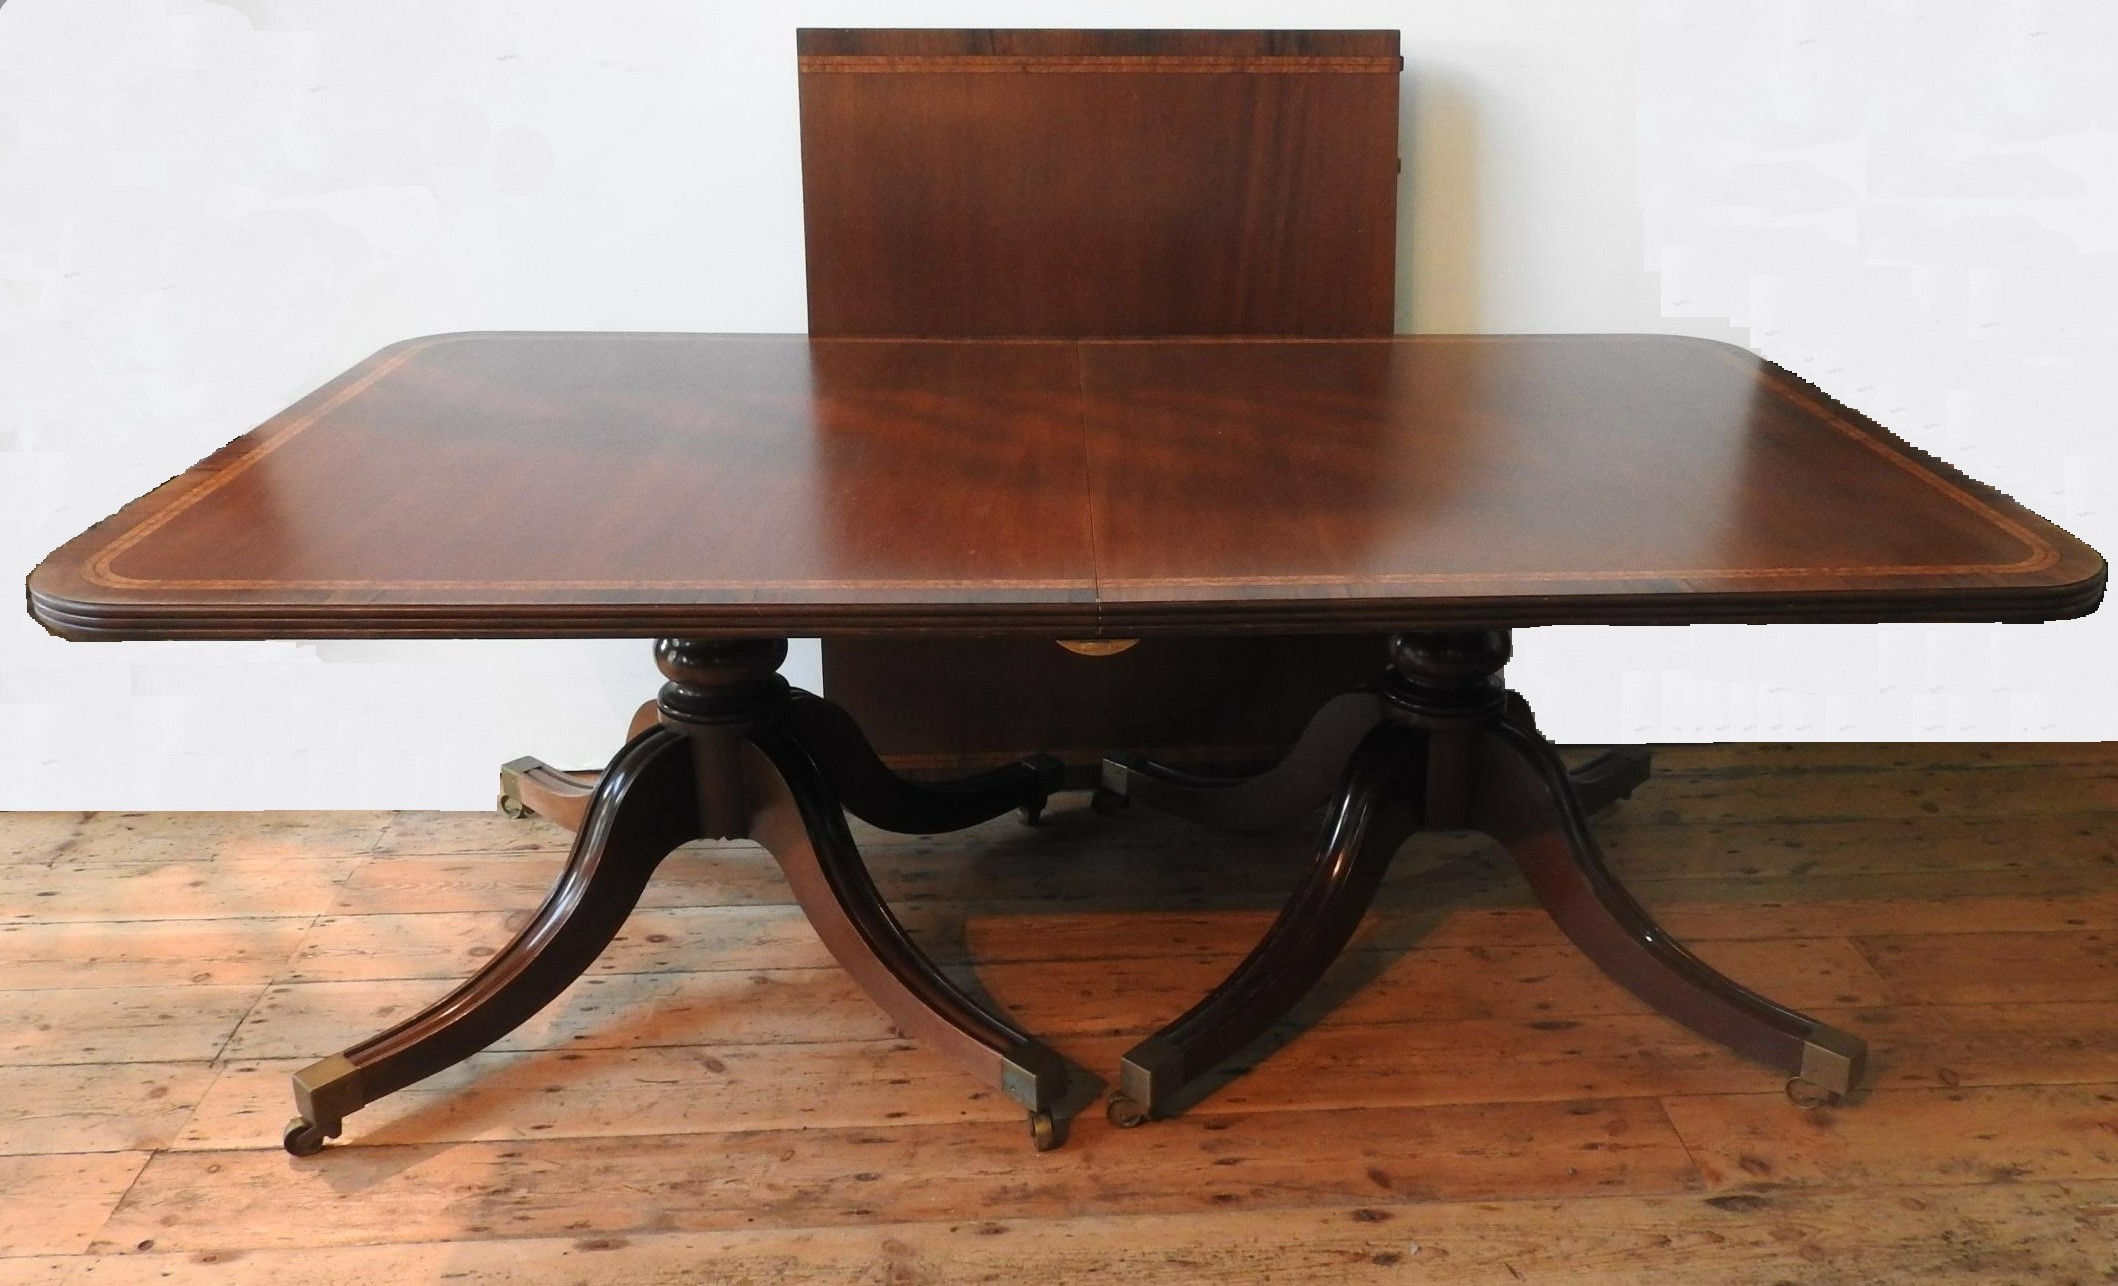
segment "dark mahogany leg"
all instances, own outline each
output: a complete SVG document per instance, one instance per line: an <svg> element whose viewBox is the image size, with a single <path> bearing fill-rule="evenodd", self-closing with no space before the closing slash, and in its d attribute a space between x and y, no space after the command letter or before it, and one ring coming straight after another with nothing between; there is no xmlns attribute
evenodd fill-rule
<svg viewBox="0 0 2118 1286"><path fill-rule="evenodd" d="M975 1002L946 979L906 935L871 881L824 769L845 742L834 732L811 745L818 717L836 709L791 689L775 671L786 655L785 640L665 641L657 643L657 662L667 679L660 700L663 722L693 738L697 771L700 831L707 836L748 836L772 851L806 915L837 960L910 1037L933 1042L939 1050L1025 1106L1039 1151L1059 1142L1051 1110L1063 1092L1067 1072L1056 1055Z"/></svg>
<svg viewBox="0 0 2118 1286"><path fill-rule="evenodd" d="M1317 711L1288 755L1276 766L1254 777L1231 780L1199 777L1149 762L1107 758L1102 765L1099 801L1136 801L1190 821L1229 831L1263 831L1293 824L1323 805L1331 796L1356 745L1384 718L1382 701L1373 693L1355 692L1334 699Z"/></svg>
<svg viewBox="0 0 2118 1286"><path fill-rule="evenodd" d="M1744 1053L1787 1069L1790 1096L1807 1105L1840 1098L1857 1085L1866 1063L1864 1042L1749 991L1712 969L1671 939L1608 871L1586 826L1588 809L1624 796L1645 779L1650 763L1645 749L1612 750L1569 774L1554 748L1538 733L1527 703L1500 683L1512 646L1507 630L1404 633L1390 640L1391 672L1368 700L1379 701L1381 723L1366 734L1327 813L1327 834L1320 855L1263 941L1229 979L1192 1010L1125 1056L1112 1121L1129 1126L1163 1113L1214 1064L1259 1035L1316 981L1350 937L1399 841L1416 828L1485 830L1512 851L1540 901L1573 942L1611 976L1661 1011ZM1154 787L1195 804L1206 792L1188 783L1157 780Z"/></svg>
<svg viewBox="0 0 2118 1286"><path fill-rule="evenodd" d="M498 806L505 815L519 819L535 814L567 830L579 831L599 775L592 772L572 772L558 769L534 757L525 757L507 762L501 767ZM627 730L628 740L658 723L658 704L649 700L637 709Z"/></svg>
<svg viewBox="0 0 2118 1286"><path fill-rule="evenodd" d="M1248 957L1198 1005L1127 1053L1120 1065L1119 1092L1108 1105L1111 1121L1125 1127L1168 1113L1187 1087L1262 1034L1304 996L1344 948L1372 900L1397 848L1420 824L1420 802L1427 771L1427 733L1414 727L1387 724L1372 728L1353 752L1326 817L1318 853L1274 924Z"/></svg>
<svg viewBox="0 0 2118 1286"><path fill-rule="evenodd" d="M910 1038L933 1047L1028 1109L1033 1138L1040 1151L1057 1144L1051 1112L1066 1088L1066 1069L1058 1055L961 991L913 943L880 896L822 776L805 746L780 730L758 730L750 738L756 759L747 766L754 838L774 855L806 916L841 965Z"/></svg>
<svg viewBox="0 0 2118 1286"><path fill-rule="evenodd" d="M1652 751L1644 745L1610 748L1568 773L1575 795L1586 814L1593 815L1622 799L1627 799L1652 773ZM1520 694L1508 691L1505 700L1506 716L1521 727L1539 736L1532 708Z"/></svg>
<svg viewBox="0 0 2118 1286"><path fill-rule="evenodd" d="M842 965L909 1035L930 1043L1029 1109L1033 1140L1041 1151L1058 1143L1052 1109L1064 1092L1067 1071L1058 1056L959 990L916 948L881 899L854 845L826 766L834 764L855 796L893 820L965 825L1041 798L1055 774L1034 763L1007 770L983 788L921 792L909 783L881 784L859 759L867 744L835 708L791 689L775 671L787 652L784 639L711 641L662 640L655 651L665 677L655 725L629 742L595 784L566 869L534 921L467 983L403 1024L295 1074L298 1117L283 1136L289 1151L306 1156L340 1133L345 1115L485 1048L539 1010L589 967L618 931L662 856L693 838L754 838L775 855L807 916Z"/></svg>
<svg viewBox="0 0 2118 1286"><path fill-rule="evenodd" d="M586 819L559 880L531 922L471 978L446 997L385 1032L297 1072L293 1082L300 1116L289 1124L283 1143L296 1155L308 1155L341 1132L346 1114L471 1056L529 1019L585 971L620 929L662 857L697 834L691 740L679 733L656 727L634 738L622 749L594 788Z"/></svg>
<svg viewBox="0 0 2118 1286"><path fill-rule="evenodd" d="M1626 799L1651 776L1652 768L1652 752L1645 746L1628 746L1609 749L1570 771L1568 775L1573 792L1584 813L1592 815L1622 799Z"/></svg>
<svg viewBox="0 0 2118 1286"><path fill-rule="evenodd" d="M1771 1001L1725 977L1671 939L1609 871L1586 824L1586 814L1554 749L1532 729L1513 719L1501 719L1479 730L1470 825L1493 836L1512 852L1537 897L1568 937L1605 972L1663 1013L1740 1052L1785 1070L1790 1075L1789 1094L1800 1102L1841 1097L1852 1090L1864 1070L1865 1044L1859 1039Z"/></svg>
<svg viewBox="0 0 2118 1286"><path fill-rule="evenodd" d="M780 721L802 744L840 804L853 815L882 830L907 834L928 834L958 830L1021 808L1033 822L1052 792L1060 788L1065 768L1058 759L1042 755L959 781L931 784L915 782L897 775L882 762L849 714L826 699L796 690Z"/></svg>

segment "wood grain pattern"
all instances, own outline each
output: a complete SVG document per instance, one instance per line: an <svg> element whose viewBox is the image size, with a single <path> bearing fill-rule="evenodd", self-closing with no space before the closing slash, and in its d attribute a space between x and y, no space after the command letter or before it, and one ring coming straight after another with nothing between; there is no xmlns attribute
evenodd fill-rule
<svg viewBox="0 0 2118 1286"><path fill-rule="evenodd" d="M177 1063L79 1063L54 1066L0 1065L0 1155L41 1156L67 1154L145 1152L172 1146L198 1110L207 1091L221 1079L221 1068L206 1060Z"/></svg>
<svg viewBox="0 0 2118 1286"><path fill-rule="evenodd" d="M1825 1109L1813 1116L1791 1118L1775 1095L1705 1096L1671 1100L1664 1106L1682 1131L1708 1185L1720 1189L1920 1184L1974 1176L2002 1183L2056 1178L2118 1180L2118 1099L2101 1086L2038 1086L1905 1091L1874 1097L1855 1109Z"/></svg>
<svg viewBox="0 0 2118 1286"><path fill-rule="evenodd" d="M263 982L281 976L309 928L312 916L222 918L218 919L176 918L94 923L52 922L0 924L0 975L11 988L65 987L91 972L102 986L149 985L175 975L200 984Z"/></svg>
<svg viewBox="0 0 2118 1286"><path fill-rule="evenodd" d="M2001 996L2027 1001L2118 1001L2118 953L2112 949L2118 935L2075 930L2071 932L1985 933L1973 943L1954 935L1893 935L1860 939L1859 945L1875 966L1893 998L1903 1003L1956 1005L1992 1002Z"/></svg>
<svg viewBox="0 0 2118 1286"><path fill-rule="evenodd" d="M71 543L31 573L32 612L70 637L209 637L945 631L1080 635L1644 621L2032 619L2080 614L2101 600L2103 559L2061 530L1806 393L1779 369L1725 345L1658 337L1092 343L804 340L788 337L474 335L401 345ZM623 512L624 539L578 540ZM416 457L417 474L376 468Z"/></svg>
<svg viewBox="0 0 2118 1286"><path fill-rule="evenodd" d="M935 1125L912 1130L811 1130L809 1146L791 1150L770 1134L718 1135L707 1148L691 1140L654 1137L379 1147L345 1151L338 1181L359 1186L364 1199L350 1210L330 1185L306 1173L290 1184L286 1165L253 1153L158 1153L102 1237L119 1246L149 1238L169 1250L428 1239L451 1235L466 1219L512 1235L623 1235L658 1223L663 1230L731 1230L754 1224L761 1210L788 1226L818 1227L981 1218L1263 1210L1291 1206L1356 1208L1415 1199L1497 1199L1558 1186L1576 1195L1689 1187L1683 1150L1654 1104L1580 1104L1487 1111L1485 1146L1451 1156L1433 1145L1461 1135L1478 1109L1224 1116L1215 1132L1142 1136L1139 1146L1080 1149L1027 1183L1002 1131L984 1123ZM1296 1144L1302 1135L1320 1130L1361 1143L1336 1159ZM224 1196L218 1208L202 1209L188 1197L207 1182ZM846 1151L860 1158L858 1171L845 1168ZM931 1181L934 1170L953 1175L948 1185Z"/></svg>
<svg viewBox="0 0 2118 1286"><path fill-rule="evenodd" d="M1591 1202L1504 1201L1244 1211L1241 1234L1231 1236L1227 1214L1101 1215L1045 1220L964 1219L934 1223L877 1223L841 1228L688 1233L645 1230L617 1236L562 1235L480 1241L472 1254L456 1241L235 1252L148 1252L72 1260L23 1260L26 1282L92 1262L98 1281L150 1284L203 1265L225 1283L393 1286L409 1277L504 1285L536 1275L662 1283L694 1281L702 1263L733 1280L783 1286L823 1281L1082 1280L1108 1277L1149 1286L1190 1286L1201 1281L1404 1282L1505 1283L1552 1280L1603 1286L1689 1286L1703 1279L1735 1286L1781 1286L1791 1280L1833 1284L2093 1281L2108 1261L2099 1249L2113 1228L2118 1192L2105 1182L1968 1187L1943 1185L1720 1198L1695 1195L1602 1198Z"/></svg>
<svg viewBox="0 0 2118 1286"><path fill-rule="evenodd" d="M130 509L80 564L52 572L82 592L134 602L183 633L197 616L220 613L252 631L337 631L345 617L382 616L386 633L476 634L481 616L511 632L573 633L680 633L685 615L771 632L773 600L805 600L823 618L915 602L923 615L944 604L1013 603L1012 614L1058 629L1093 618L1093 569L1086 538L1074 354L1062 345L816 345L795 337L453 335L397 345ZM936 448L967 486L936 492L930 485Z"/></svg>
<svg viewBox="0 0 2118 1286"><path fill-rule="evenodd" d="M87 858L0 866L0 920L40 927L72 921L220 919L316 914L330 907L342 884L360 865L360 858L339 856L298 860L232 858L195 848L184 858L142 856L140 861L108 862ZM202 826L173 826L169 830L195 836ZM232 828L235 815L217 815L219 828Z"/></svg>
<svg viewBox="0 0 2118 1286"><path fill-rule="evenodd" d="M1215 334L1386 335L1395 305L1397 33L802 32L799 37L803 180L810 332L836 336L1087 336Z"/></svg>
<svg viewBox="0 0 2118 1286"><path fill-rule="evenodd" d="M2112 764L2114 747L1664 747L1665 772L1607 815L1605 841L1657 913L1727 965L1815 999L1822 1017L1872 1042L1876 1082L1853 1106L1802 1114L1759 1086L1757 1068L1654 1016L1568 958L1489 845L1441 835L1402 856L1330 995L1193 1114L1121 1134L1091 1111L1053 1154L1023 1148L1019 1108L876 1022L872 1006L822 962L763 853L748 844L694 844L673 857L608 973L584 982L514 1048L491 1051L367 1110L358 1143L296 1162L278 1148L287 1073L361 1026L445 990L459 960L537 902L565 844L555 828L489 816L268 816L246 841L240 816L0 817L0 924L154 944L108 975L92 968L0 992L0 1282L185 1277L336 1283L451 1275L680 1281L701 1271L771 1280L1123 1277L1125 1281L1274 1280L1881 1282L2094 1280L2108 1269L2118 1195L2113 1183L2118 1014L2099 947L2118 897L2117 801L2081 788ZM1048 833L1001 822L941 841L908 837L877 850L878 873L908 894L908 923L937 958L1051 1017L1064 1053L1106 1075L1163 994L1221 968L1273 907L1302 834L1225 843L1134 816L1089 822L1080 796L1061 796ZM331 874L339 899L274 981L191 982L177 936L190 924L208 951L231 930L195 889L166 922L141 917L146 891L220 887L262 922L308 922L318 887L268 879L272 869ZM66 892L64 921L43 922L39 889Z"/></svg>
<svg viewBox="0 0 2118 1286"><path fill-rule="evenodd" d="M221 813L144 814L123 812L59 813L9 813L7 848L0 850L1 870L12 874L86 866L172 867L210 852L217 862L333 863L370 853L403 822L388 814L310 810ZM321 866L308 874L322 874Z"/></svg>
<svg viewBox="0 0 2118 1286"><path fill-rule="evenodd" d="M176 975L161 985L0 990L0 1066L14 1067L137 1062L206 1061L219 1057L258 996L254 984L183 984Z"/></svg>
<svg viewBox="0 0 2118 1286"><path fill-rule="evenodd" d="M134 1181L150 1157L147 1152L112 1152L37 1156L0 1156L0 1256L78 1252L87 1249L96 1229L102 1225L110 1209Z"/></svg>
<svg viewBox="0 0 2118 1286"><path fill-rule="evenodd" d="M1878 427L1824 401L1777 368L1735 347L1678 337L1451 338L1314 344L1262 341L1084 345L1100 594L1107 629L1191 619L1240 626L1250 601L1274 603L1281 620L1312 599L1327 618L1353 616L1346 603L1419 599L1430 612L1454 603L1465 621L1497 622L1536 587L1558 596L1655 596L1675 615L1715 612L1715 599L1746 599L1743 620L1810 619L1892 610L1884 603L2043 582L2094 593L2102 566L2050 528L1911 453Z"/></svg>

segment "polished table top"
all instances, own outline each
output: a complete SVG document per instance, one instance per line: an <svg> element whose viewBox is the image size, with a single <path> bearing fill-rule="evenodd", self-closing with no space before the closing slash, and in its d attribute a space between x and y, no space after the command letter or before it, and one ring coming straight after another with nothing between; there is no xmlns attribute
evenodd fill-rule
<svg viewBox="0 0 2118 1286"><path fill-rule="evenodd" d="M1726 344L1659 336L1404 337L1372 340L868 340L666 334L464 333L411 340L383 351L59 550L30 576L31 611L52 631L73 638L711 635L939 632L1079 637L1629 622L2051 619L2094 610L2106 572L2096 552L2004 496L1919 453L1770 363Z"/></svg>

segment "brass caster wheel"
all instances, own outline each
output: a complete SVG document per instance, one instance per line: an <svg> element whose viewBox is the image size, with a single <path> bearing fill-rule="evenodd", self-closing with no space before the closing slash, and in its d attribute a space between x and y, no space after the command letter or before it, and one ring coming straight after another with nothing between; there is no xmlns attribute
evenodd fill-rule
<svg viewBox="0 0 2118 1286"><path fill-rule="evenodd" d="M1805 1110L1812 1110L1842 1102L1841 1095L1821 1085L1798 1076L1788 1080L1785 1087L1786 1096L1796 1105Z"/></svg>
<svg viewBox="0 0 2118 1286"><path fill-rule="evenodd" d="M532 815L532 811L522 798L520 786L522 771L538 761L525 759L510 762L502 766L499 776L499 793L496 807L506 816L515 820L522 820Z"/></svg>
<svg viewBox="0 0 2118 1286"><path fill-rule="evenodd" d="M288 1122L283 1132L283 1146L289 1154L299 1157L313 1156L322 1150L328 1137L334 1135L336 1131L327 1133L324 1128L301 1117L295 1117Z"/></svg>
<svg viewBox="0 0 2118 1286"><path fill-rule="evenodd" d="M1098 786L1091 796L1091 808L1094 813L1103 816L1115 816L1127 810L1130 804L1130 798L1106 787Z"/></svg>
<svg viewBox="0 0 2118 1286"><path fill-rule="evenodd" d="M1028 1115L1029 1128L1035 1150L1041 1152L1054 1150L1060 1143L1053 1115L1047 1111L1031 1111Z"/></svg>
<svg viewBox="0 0 2118 1286"><path fill-rule="evenodd" d="M1111 1096L1106 1105L1106 1118L1114 1126L1121 1129L1135 1128L1150 1120L1150 1115L1146 1107L1130 1097L1121 1094Z"/></svg>

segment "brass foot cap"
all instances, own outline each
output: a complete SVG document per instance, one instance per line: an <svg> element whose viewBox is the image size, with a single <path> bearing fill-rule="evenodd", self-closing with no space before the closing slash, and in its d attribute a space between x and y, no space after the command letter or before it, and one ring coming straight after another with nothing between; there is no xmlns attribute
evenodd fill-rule
<svg viewBox="0 0 2118 1286"><path fill-rule="evenodd" d="M292 1083L298 1110L302 1118L317 1125L333 1138L340 1132L343 1118L365 1106L367 1102L360 1081L360 1071L342 1054L334 1054L294 1073Z"/></svg>
<svg viewBox="0 0 2118 1286"><path fill-rule="evenodd" d="M1034 1113L1049 1113L1064 1095L1068 1079L1066 1063L1055 1051L1033 1040L1026 1040L1003 1056L1001 1089L1012 1099Z"/></svg>
<svg viewBox="0 0 2118 1286"><path fill-rule="evenodd" d="M1851 1093L1865 1072L1867 1048L1863 1040L1848 1033L1820 1024L1806 1038L1796 1079L1809 1084L1835 1098Z"/></svg>
<svg viewBox="0 0 2118 1286"><path fill-rule="evenodd" d="M1151 1037L1126 1053L1121 1060L1118 1079L1120 1095L1138 1104L1146 1115L1156 1115L1184 1087L1184 1050L1158 1037Z"/></svg>

